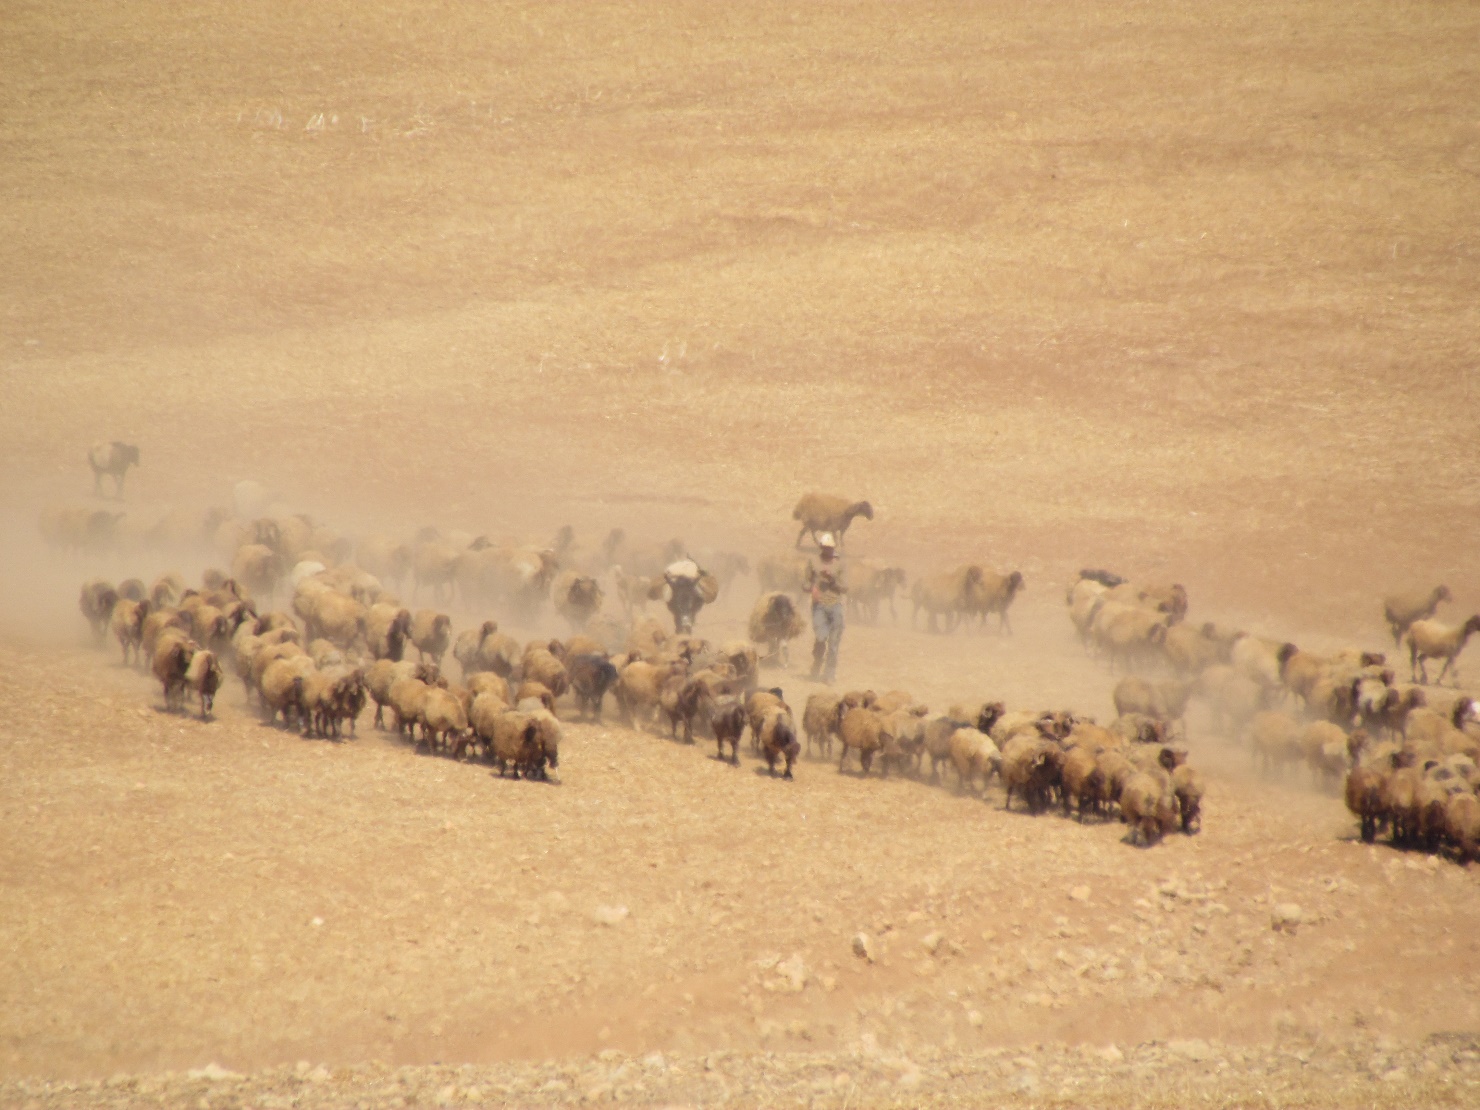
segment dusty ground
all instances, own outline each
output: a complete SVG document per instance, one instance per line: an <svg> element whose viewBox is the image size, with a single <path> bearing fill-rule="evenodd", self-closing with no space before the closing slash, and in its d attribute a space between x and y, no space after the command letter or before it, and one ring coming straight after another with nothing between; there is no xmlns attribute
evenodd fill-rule
<svg viewBox="0 0 1480 1110"><path fill-rule="evenodd" d="M606 5L14 6L0 40L0 444L0 704L0 993L0 1103L240 1105L563 1100L594 1094L662 1102L974 1103L1014 1093L1046 1103L1474 1104L1480 1072L1476 876L1450 863L1356 845L1342 805L1301 782L1259 783L1240 756L1195 735L1194 756L1213 776L1204 834L1137 852L1114 826L1001 813L996 787L985 800L808 763L790 785L653 736L573 724L558 788L496 781L485 770L417 757L368 728L350 745L310 743L254 723L232 685L213 725L164 716L151 683L84 645L75 589L85 576L199 569L204 553L151 550L99 561L48 556L33 524L43 506L88 502L87 444L118 437L143 448L123 506L130 526L227 502L233 481L253 476L342 530L406 533L424 523L542 539L567 522L590 544L611 527L758 555L790 545L789 506L809 486L870 498L879 514L850 533L855 549L925 571L973 557L1028 576L1012 639L851 627L841 681L910 689L935 704L988 696L1109 715L1110 676L1080 655L1061 608L1062 586L1082 564L1186 583L1194 612L1317 646L1382 645L1377 596L1394 587L1448 581L1456 617L1480 608L1476 545L1480 160L1472 6L1317 2L1290 5ZM744 578L700 631L733 633L756 587ZM1291 936L1270 929L1271 904L1291 900L1310 919Z"/></svg>

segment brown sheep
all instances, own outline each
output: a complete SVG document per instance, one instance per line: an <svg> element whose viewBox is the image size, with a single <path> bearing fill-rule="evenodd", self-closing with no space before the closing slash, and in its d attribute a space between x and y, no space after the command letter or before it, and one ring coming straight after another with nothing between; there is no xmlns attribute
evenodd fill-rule
<svg viewBox="0 0 1480 1110"><path fill-rule="evenodd" d="M195 693L200 703L202 721L212 717L214 698L223 680L223 671L216 653L208 649L201 649L192 654L183 679L186 689Z"/></svg>
<svg viewBox="0 0 1480 1110"><path fill-rule="evenodd" d="M518 779L522 774L533 777L530 773L543 756L539 725L532 714L498 708L486 694L474 702L474 717L477 734L485 743L490 761L497 765L500 776L512 772L512 777Z"/></svg>
<svg viewBox="0 0 1480 1110"><path fill-rule="evenodd" d="M1472 792L1460 792L1452 795L1447 800L1444 817L1445 833L1463 862L1468 863L1480 853L1480 798Z"/></svg>
<svg viewBox="0 0 1480 1110"><path fill-rule="evenodd" d="M150 612L150 605L146 600L135 601L123 598L115 604L110 615L110 629L122 650L123 663L127 665L134 659L142 660L141 639L144 623Z"/></svg>
<svg viewBox="0 0 1480 1110"><path fill-rule="evenodd" d="M410 610L393 603L377 602L370 607L365 616L365 641L371 657L376 660L385 659L394 662L400 662L404 655L404 647L411 634L412 614Z"/></svg>
<svg viewBox="0 0 1480 1110"><path fill-rule="evenodd" d="M969 589L966 601L966 613L979 619L984 628L988 616L994 614L999 617L999 632L1011 634L1012 630L1009 618L1009 610L1018 593L1023 589L1025 582L1021 572L1014 570L1005 576L984 570L979 580Z"/></svg>
<svg viewBox="0 0 1480 1110"><path fill-rule="evenodd" d="M923 721L922 733L924 753L931 759L931 782L940 780L940 765L951 759L951 739L959 729L972 727L964 712L929 715Z"/></svg>
<svg viewBox="0 0 1480 1110"><path fill-rule="evenodd" d="M420 718L421 710L430 691L437 688L417 678L400 678L392 684L388 693L388 704L394 717L394 726L397 732L404 735L409 731L412 740L416 739L416 726Z"/></svg>
<svg viewBox="0 0 1480 1110"><path fill-rule="evenodd" d="M627 727L641 729L650 727L659 705L659 699L664 686L670 678L682 672L679 664L656 665L637 658L621 668L614 691L623 722Z"/></svg>
<svg viewBox="0 0 1480 1110"><path fill-rule="evenodd" d="M790 707L785 703L784 696L780 688L753 690L744 701L749 725L751 730L753 750L759 752L761 743L761 726L765 717L771 710L779 708L790 711Z"/></svg>
<svg viewBox="0 0 1480 1110"><path fill-rule="evenodd" d="M416 719L423 731L417 747L425 746L431 753L441 749L452 753L455 743L460 749L462 737L468 726L465 710L460 700L451 691L429 686L420 699Z"/></svg>
<svg viewBox="0 0 1480 1110"><path fill-rule="evenodd" d="M808 755L815 744L826 757L831 754L841 695L829 692L820 692L810 695L804 707L803 728L807 741Z"/></svg>
<svg viewBox="0 0 1480 1110"><path fill-rule="evenodd" d="M1189 834L1201 829L1201 810L1204 788L1201 776L1192 768L1184 764L1176 767L1172 773L1172 787L1178 810L1182 832Z"/></svg>
<svg viewBox="0 0 1480 1110"><path fill-rule="evenodd" d="M1000 773L1006 792L1004 808L1010 810L1013 791L1018 792L1030 813L1040 813L1047 807L1054 791L1061 783L1062 749L1055 743L1033 733L1025 732L1013 736L1003 748Z"/></svg>
<svg viewBox="0 0 1480 1110"><path fill-rule="evenodd" d="M671 638L669 632L654 618L643 618L635 623L628 636L626 647L627 652L651 659L659 654Z"/></svg>
<svg viewBox="0 0 1480 1110"><path fill-rule="evenodd" d="M524 653L521 665L522 679L536 681L547 687L555 698L562 697L569 688L569 674L563 663L546 647L533 646Z"/></svg>
<svg viewBox="0 0 1480 1110"><path fill-rule="evenodd" d="M275 659L264 668L257 686L265 721L268 725L274 723L281 712L284 728L293 727L293 720L296 716L300 730L307 734L310 724L304 694L304 689L307 677L314 669L312 662L306 655L299 654Z"/></svg>
<svg viewBox="0 0 1480 1110"><path fill-rule="evenodd" d="M603 653L597 654L586 653L573 655L568 658L565 664L572 690L581 714L600 724L604 697L618 680L617 670Z"/></svg>
<svg viewBox="0 0 1480 1110"><path fill-rule="evenodd" d="M439 665L451 645L451 621L449 616L427 609L419 609L413 614L410 636L411 642L417 648L419 659Z"/></svg>
<svg viewBox="0 0 1480 1110"><path fill-rule="evenodd" d="M1178 807L1169 776L1138 771L1128 779L1122 789L1119 801L1122 814L1130 828L1130 839L1133 844L1139 842L1144 847L1149 847L1175 828L1178 820Z"/></svg>
<svg viewBox="0 0 1480 1110"><path fill-rule="evenodd" d="M1073 743L1065 753L1061 766L1062 802L1065 816L1069 815L1072 802L1077 808L1077 818L1083 824L1087 812L1094 813L1099 811L1104 795L1104 772L1099 761L1099 754L1105 750L1102 746L1086 743Z"/></svg>
<svg viewBox="0 0 1480 1110"><path fill-rule="evenodd" d="M759 733L761 750L766 760L770 774L774 777L778 761L784 761L783 778L790 781L793 777L793 766L800 752L800 744L796 736L795 723L789 710L783 706L772 706L763 716Z"/></svg>
<svg viewBox="0 0 1480 1110"><path fill-rule="evenodd" d="M738 699L728 698L716 703L715 709L711 717L711 726L717 742L717 759L725 761L724 748L728 742L731 749L730 763L738 767L738 745L749 720L745 707Z"/></svg>
<svg viewBox="0 0 1480 1110"><path fill-rule="evenodd" d="M1445 659L1436 682L1441 685L1446 674L1454 670L1457 684L1457 672L1455 661L1472 634L1480 630L1480 614L1472 616L1460 626L1449 626L1434 620L1415 620L1406 633L1414 682L1428 684L1426 665L1427 659Z"/></svg>
<svg viewBox="0 0 1480 1110"><path fill-rule="evenodd" d="M845 709L839 720L837 731L843 745L838 770L844 771L850 749L858 751L863 776L868 774L875 754L883 747L881 717L871 709L857 706ZM881 770L887 774L887 767L881 764Z"/></svg>
<svg viewBox="0 0 1480 1110"><path fill-rule="evenodd" d="M795 546L799 549L804 538L810 533L815 543L820 533L831 533L835 536L838 547L842 547L845 534L854 519L859 516L871 521L874 515L872 506L866 501L850 501L842 496L809 492L802 497L793 510L792 519L801 523Z"/></svg>
<svg viewBox="0 0 1480 1110"><path fill-rule="evenodd" d="M79 603L79 607L91 629L96 643L100 648L104 643L113 609L119 600L118 592L107 582L100 580L94 580L87 583L82 587Z"/></svg>
<svg viewBox="0 0 1480 1110"><path fill-rule="evenodd" d="M789 594L779 591L761 594L750 614L748 629L750 639L766 648L765 659L779 661L784 667L789 661L789 641L801 636L806 628L802 613Z"/></svg>
<svg viewBox="0 0 1480 1110"><path fill-rule="evenodd" d="M538 702L541 707L548 711L553 713L555 708L555 696L545 684L532 680L525 680L519 684L514 699L516 707L521 706L527 701Z"/></svg>
<svg viewBox="0 0 1480 1110"><path fill-rule="evenodd" d="M849 614L870 624L878 623L881 604L887 601L892 619L897 624L896 593L906 584L906 574L902 568L882 565L871 561L861 560L850 563L847 569L849 588L847 603Z"/></svg>
<svg viewBox="0 0 1480 1110"><path fill-rule="evenodd" d="M1263 711L1255 715L1249 725L1248 738L1253 756L1264 773L1278 772L1302 758L1301 734L1302 730L1300 724L1287 714L1277 711Z"/></svg>
<svg viewBox="0 0 1480 1110"><path fill-rule="evenodd" d="M94 493L101 496L101 483L104 473L112 478L115 486L114 497L121 500L124 481L129 467L140 465L140 454L138 446L115 441L94 443L88 451L88 461L95 478Z"/></svg>
<svg viewBox="0 0 1480 1110"><path fill-rule="evenodd" d="M551 587L551 597L556 611L570 623L573 629L583 629L602 606L604 595L595 578L581 575L574 571L564 571L556 577Z"/></svg>
<svg viewBox="0 0 1480 1110"><path fill-rule="evenodd" d="M282 556L270 547L259 543L251 543L238 548L233 557L232 566L232 577L254 595L269 598L273 597L286 568Z"/></svg>
<svg viewBox="0 0 1480 1110"><path fill-rule="evenodd" d="M185 691L185 678L190 662L199 647L184 632L177 629L174 635L166 634L159 639L152 654L152 669L155 676L161 683L167 711L175 711L182 708Z"/></svg>
<svg viewBox="0 0 1480 1110"><path fill-rule="evenodd" d="M1452 595L1447 586L1441 584L1427 593L1417 593L1393 595L1383 598L1384 617L1389 626L1395 645L1400 645L1405 634L1414 622L1433 618L1439 605L1443 602L1452 600Z"/></svg>
<svg viewBox="0 0 1480 1110"><path fill-rule="evenodd" d="M945 618L945 632L952 632L964 613L970 610L973 593L983 587L985 572L981 566L967 565L953 571L934 574L917 579L911 591L913 605L912 626L923 609L928 618L927 629L932 633L940 631L938 619Z"/></svg>
<svg viewBox="0 0 1480 1110"><path fill-rule="evenodd" d="M976 792L976 778L981 777L981 790L984 791L992 775L1000 769L1002 755L988 736L973 727L955 729L949 740L949 753L958 777L958 789Z"/></svg>
<svg viewBox="0 0 1480 1110"><path fill-rule="evenodd" d="M152 659L154 651L162 635L168 630L173 630L184 634L188 637L192 630L192 622L188 613L175 609L151 609L140 630L140 647L145 658Z"/></svg>
<svg viewBox="0 0 1480 1110"><path fill-rule="evenodd" d="M806 594L809 589L809 574L812 565L807 557L793 554L776 556L765 556L757 562L757 576L763 592L780 591L795 594Z"/></svg>
<svg viewBox="0 0 1480 1110"><path fill-rule="evenodd" d="M1199 626L1178 623L1167 630L1162 646L1163 656L1176 674L1184 678L1194 677L1210 666L1226 660L1224 656L1227 645L1215 635L1215 626L1209 622Z"/></svg>

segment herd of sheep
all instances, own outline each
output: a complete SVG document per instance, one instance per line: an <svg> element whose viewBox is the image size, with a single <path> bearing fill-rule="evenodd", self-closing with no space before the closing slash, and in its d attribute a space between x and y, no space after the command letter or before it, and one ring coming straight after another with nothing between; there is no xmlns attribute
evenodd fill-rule
<svg viewBox="0 0 1480 1110"><path fill-rule="evenodd" d="M1409 682L1399 681L1384 653L1350 649L1324 654L1212 624L1193 625L1185 621L1186 597L1180 586L1143 590L1102 571L1084 571L1068 593L1069 614L1086 648L1115 665L1169 675L1156 683L1134 676L1122 680L1113 694L1119 712L1140 712L1175 730L1193 698L1206 702L1213 732L1244 743L1261 771L1272 774L1304 763L1314 780L1333 788L1343 781L1346 802L1368 842L1386 827L1394 844L1432 851L1448 848L1467 861L1480 852L1480 732L1476 699L1459 688L1429 684L1428 661L1444 660L1435 682L1454 675L1456 658L1480 624L1480 615L1453 626L1434 619L1438 606L1452 598L1444 585L1420 595L1387 597L1382 608L1394 642L1408 656Z"/></svg>
<svg viewBox="0 0 1480 1110"><path fill-rule="evenodd" d="M220 514L204 523L209 540L231 565L187 590L177 576L85 585L80 604L100 642L111 633L127 661L153 670L172 709L193 694L205 716L228 667L265 718L316 736L337 737L374 701L374 717L429 752L488 761L516 777L541 778L558 765L561 711L599 720L609 694L626 726L711 737L721 757L736 763L744 736L772 770L790 778L802 749L858 766L938 781L944 764L960 790L983 794L991 778L1032 813L1056 807L1083 820L1118 813L1140 844L1199 827L1202 779L1186 762L1184 714L1193 699L1204 701L1214 733L1243 741L1266 771L1302 762L1331 785L1347 775L1347 800L1369 839L1385 824L1397 842L1475 852L1477 734L1474 701L1454 689L1427 685L1426 663L1442 659L1442 682L1480 617L1451 628L1433 619L1448 590L1386 601L1385 614L1397 644L1408 649L1412 683L1398 683L1382 654L1352 650L1324 656L1251 634L1186 620L1188 597L1182 586L1138 586L1106 571L1085 570L1067 592L1068 614L1085 649L1125 674L1113 691L1117 717L1108 727L1068 712L1007 712L999 701L933 713L904 691L826 691L807 698L799 723L781 691L761 685L762 663L787 660L789 642L804 634L809 560L800 554L763 558L754 569L761 586L743 641L715 645L693 634L694 619L750 565L742 555L713 553L699 566L678 543L631 546L619 528L588 549L566 528L549 544L522 545L426 528L404 542L372 537L355 543L303 516ZM1004 633L1024 576L970 565L915 579L906 597L934 632L995 618ZM404 607L392 591L407 587L419 599L530 619L546 604L571 625L572 636L520 644L490 618L456 633L444 611ZM905 590L902 568L849 558L849 604L855 616L873 620ZM868 503L808 494L793 513L803 529L842 532L855 517L873 518ZM646 613L655 600L672 614L667 626ZM603 581L616 596L620 617L607 611ZM457 683L443 669L449 652L459 667ZM282 595L287 609L258 608Z"/></svg>

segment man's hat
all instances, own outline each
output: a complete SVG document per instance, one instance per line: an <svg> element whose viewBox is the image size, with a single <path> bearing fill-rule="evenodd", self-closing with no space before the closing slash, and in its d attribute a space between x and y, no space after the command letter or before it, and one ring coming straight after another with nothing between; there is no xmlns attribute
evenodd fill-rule
<svg viewBox="0 0 1480 1110"><path fill-rule="evenodd" d="M822 533L817 540L819 548L834 548L836 544L834 536L830 533Z"/></svg>

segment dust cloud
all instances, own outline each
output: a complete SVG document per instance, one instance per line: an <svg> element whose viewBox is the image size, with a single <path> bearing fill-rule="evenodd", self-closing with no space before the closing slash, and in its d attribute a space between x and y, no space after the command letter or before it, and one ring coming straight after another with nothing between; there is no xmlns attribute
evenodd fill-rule
<svg viewBox="0 0 1480 1110"><path fill-rule="evenodd" d="M907 600L844 633L839 686L906 691L934 709L989 700L1111 719L1115 675L1076 640L1063 597L1082 566L1187 588L1189 616L1312 648L1392 650L1379 612L1384 593L1447 582L1453 621L1478 608L1473 213L1474 9L1421 3L1252 8L1219 0L1149 12L1102 6L598 6L214 5L198 20L151 2L110 13L48 4L15 12L0 47L4 318L0 333L0 803L15 834L2 846L0 1102L57 1104L47 1080L153 1076L66 1093L77 1101L200 1103L206 1063L254 1073L241 1098L380 1099L383 1084L475 1103L474 1088L537 1104L578 1098L842 1106L1034 1096L1138 1101L1152 1076L1177 1105L1202 1097L1330 1105L1473 1103L1480 976L1474 875L1446 858L1358 844L1343 802L1300 772L1266 778L1194 701L1186 744L1209 786L1202 833L1132 849L1120 823L1003 811L1003 792L836 770L836 756L803 759L795 783L773 782L748 752L735 769L665 734L567 718L559 786L521 783L412 749L368 724L338 745L262 724L233 676L210 723L164 712L156 683L91 643L76 601L82 582L230 568L222 522L299 512L350 541L441 533L546 545L567 525L581 554L621 527L631 551L677 539L702 563L733 552L749 560L696 627L714 643L743 636L762 557L794 551L793 504L808 489L869 498L877 514L848 531L848 552L924 575L970 562L1025 575L1012 629L927 633ZM93 496L87 447L116 438L142 448L119 501ZM113 540L84 549L47 541L45 522L70 509L124 513ZM455 631L492 616L523 640L570 633L548 606L526 618L450 600ZM805 638L762 678L800 707L811 692ZM233 491L249 479L268 496L238 515ZM323 1062L323 1084L272 1069Z"/></svg>

